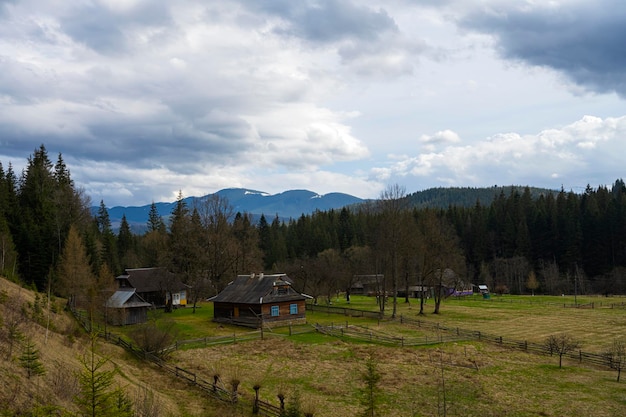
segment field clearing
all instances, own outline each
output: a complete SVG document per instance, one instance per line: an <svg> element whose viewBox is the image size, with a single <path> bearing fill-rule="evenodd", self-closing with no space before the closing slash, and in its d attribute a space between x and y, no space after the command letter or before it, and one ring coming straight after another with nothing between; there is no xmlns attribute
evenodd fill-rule
<svg viewBox="0 0 626 417"><path fill-rule="evenodd" d="M456 327L466 330L478 331L495 336L500 336L511 340L541 343L550 335L568 333L581 342L581 350L593 353L602 353L612 345L614 340L626 338L626 308L611 308L611 304L622 304L626 298L577 297L577 303L584 306L594 302L594 308L573 308L574 297L555 297L503 296L487 301L475 296L468 299L447 299L442 304L439 315L432 314L434 306L431 300L426 302L423 315L419 315L419 301L412 299L408 306L402 298L398 300L397 317L402 316L448 327ZM340 298L333 299L333 306L366 309L374 311L376 307L375 300L368 297L352 297L350 305ZM387 317L392 313L391 299L385 311Z"/></svg>
<svg viewBox="0 0 626 417"><path fill-rule="evenodd" d="M318 335L316 343L280 338L251 341L232 345L179 351L174 354L173 361L199 374L212 375L217 370L226 384L233 376L241 381L239 392L251 399L253 395L253 385L260 385L261 398L278 406L277 393L284 392L288 403L298 396L303 408L313 410L320 416L357 416L363 408L359 401L364 385L365 362L372 356L381 375L380 416L442 416L445 390L447 415L466 416L563 416L571 415L622 416L626 406L626 392L623 384L615 383L615 373L579 367L569 362L560 370L556 358L527 354L480 343L453 343L434 348L395 348L372 345L347 343L333 338L321 340Z"/></svg>
<svg viewBox="0 0 626 417"><path fill-rule="evenodd" d="M285 393L288 402L297 396L303 409L314 410L317 416L356 416L364 409L360 402L366 360L373 357L381 376L380 416L443 416L444 386L447 416L562 416L570 415L621 416L626 415L626 384L616 382L616 372L584 365L570 359L565 359L563 369L558 368L558 357L525 353L482 342L456 342L426 347L391 347L338 339L316 333L294 334L314 323L365 327L384 334L409 336L427 332L387 319L392 310L389 303L385 319L379 320L317 312L307 312L308 326L293 327L294 335L289 337L287 327L266 331L265 339L195 349L187 348L174 352L171 359L180 366L208 377L218 371L226 385L232 376L241 380L240 393L252 399L254 384L261 385L260 397L278 406L277 393ZM479 331L508 339L542 343L549 334L568 333L582 342L581 349L588 352L603 352L617 339L626 338L626 310L605 305L593 309L562 307L575 301L567 297L525 297L505 296L494 300L447 299L443 302L440 315L432 315L433 302L426 303L425 314L418 316L419 306L415 299L408 305L399 299L397 315L462 329ZM243 334L250 330L211 323L192 316L188 310L173 313L173 318L200 325L204 330L196 329L188 334ZM368 297L353 297L350 304L339 298L333 299L333 306L377 311L376 300ZM210 305L203 305L200 314L209 320L212 313ZM577 303L592 302L578 296ZM620 304L624 299L611 299Z"/></svg>

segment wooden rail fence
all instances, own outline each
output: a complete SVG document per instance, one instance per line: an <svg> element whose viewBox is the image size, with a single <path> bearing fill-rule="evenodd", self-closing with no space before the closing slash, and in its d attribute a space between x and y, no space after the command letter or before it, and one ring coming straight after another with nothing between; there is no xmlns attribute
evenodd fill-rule
<svg viewBox="0 0 626 417"><path fill-rule="evenodd" d="M71 309L74 316L84 329L88 332L95 332L97 336L102 338L123 348L137 357L144 360L152 363L164 371L169 373L176 377L185 381L201 390L210 397L219 401L230 404L235 407L241 407L251 409L255 415L270 417L281 417L285 410L261 399L257 397L251 402L241 395L236 391L227 390L219 380L215 380L211 383L200 376L183 368L170 364L158 356L137 347L120 337L109 332L102 331L98 328L94 329L86 314L75 309ZM232 337L229 337L232 342Z"/></svg>

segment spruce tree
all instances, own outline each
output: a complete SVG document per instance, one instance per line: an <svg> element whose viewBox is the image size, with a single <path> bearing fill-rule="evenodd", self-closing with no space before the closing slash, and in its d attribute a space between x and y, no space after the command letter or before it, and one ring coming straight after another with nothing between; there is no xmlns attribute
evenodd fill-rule
<svg viewBox="0 0 626 417"><path fill-rule="evenodd" d="M148 218L147 226L148 230L147 231L148 233L152 232L161 231L165 229L165 225L162 218L159 213L155 203L153 201L150 207Z"/></svg>
<svg viewBox="0 0 626 417"><path fill-rule="evenodd" d="M80 391L74 401L80 409L82 415L94 417L99 416L104 416L117 415L117 411L120 409L119 392L113 389L114 378L116 373L115 369L107 369L109 358L97 356L96 343L97 335L91 332L89 349L80 359L82 369L78 376Z"/></svg>
<svg viewBox="0 0 626 417"><path fill-rule="evenodd" d="M121 269L119 265L119 258L117 246L117 240L115 235L112 230L112 227L108 211L102 199L95 219L99 233L99 239L101 244L100 263L106 263L111 271L117 274L121 272Z"/></svg>
<svg viewBox="0 0 626 417"><path fill-rule="evenodd" d="M37 376L45 374L45 369L40 359L40 354L33 341L30 337L24 338L23 351L19 359L21 366L26 369L29 380L32 376Z"/></svg>
<svg viewBox="0 0 626 417"><path fill-rule="evenodd" d="M27 166L20 179L19 194L18 198L20 215L15 217L18 223L18 233L14 234L20 255L20 271L26 282L35 284L39 290L44 288L46 278L51 266L58 256L59 248L57 240L54 199L55 182L52 171L52 164L49 159L45 148L42 144L28 160Z"/></svg>
<svg viewBox="0 0 626 417"><path fill-rule="evenodd" d="M361 403L365 408L361 415L364 417L373 417L377 415L377 410L379 406L381 391L379 384L381 379L381 375L378 371L373 357L370 355L366 362L366 370L361 376L364 386L361 392Z"/></svg>
<svg viewBox="0 0 626 417"><path fill-rule="evenodd" d="M136 258L135 249L135 239L125 215L125 213L122 217L117 237L118 258L121 263L121 267L132 267L137 265L131 265Z"/></svg>

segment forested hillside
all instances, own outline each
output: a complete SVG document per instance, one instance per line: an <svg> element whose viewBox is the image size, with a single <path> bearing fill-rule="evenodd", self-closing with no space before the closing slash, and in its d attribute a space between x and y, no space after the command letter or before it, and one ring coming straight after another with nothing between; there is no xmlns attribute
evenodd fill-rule
<svg viewBox="0 0 626 417"><path fill-rule="evenodd" d="M115 276L126 268L160 266L173 272L192 287L191 302L218 292L237 274L255 272L286 272L294 278L299 289L316 297L324 297L349 288L355 274L383 274L380 291L394 294L410 285L427 284L436 288L451 280L442 271L453 270L455 282L446 285L488 284L496 292L531 293L626 293L626 187L621 179L609 187L587 188L584 193L513 187L481 188L479 195L472 195L472 189L433 190L431 194L408 194L398 186L389 186L377 200L336 210L318 211L287 221L263 216L257 221L248 213L236 211L226 198L215 194L190 206L181 194L165 222L154 203L150 208L144 234L133 234L126 219L122 218L119 230L114 232L104 201L94 216L89 213L89 198L75 186L60 154L53 165L43 144L29 159L27 167L18 179L9 164L6 171L0 167L0 272L11 278L69 297L110 290ZM446 194L463 195L457 203L435 208L433 201L447 199ZM495 192L490 200L484 193Z"/></svg>
<svg viewBox="0 0 626 417"><path fill-rule="evenodd" d="M537 198L542 195L550 194L555 192L555 190L534 187L514 186L495 186L491 187L438 187L416 192L408 195L407 198L411 206L417 208L439 208L446 209L451 206L462 207L471 207L478 203L482 205L490 205L502 192L506 195L516 192L522 193L527 188L533 198Z"/></svg>

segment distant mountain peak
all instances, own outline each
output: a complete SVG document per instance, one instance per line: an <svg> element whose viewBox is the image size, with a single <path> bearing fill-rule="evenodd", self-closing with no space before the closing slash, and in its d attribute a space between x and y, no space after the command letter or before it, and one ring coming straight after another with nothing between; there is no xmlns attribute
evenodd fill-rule
<svg viewBox="0 0 626 417"><path fill-rule="evenodd" d="M249 213L256 219L262 215L273 218L277 216L286 220L310 214L318 210L323 211L342 208L351 205L363 202L360 198L341 193L319 194L305 189L289 190L276 194L272 194L262 191L243 188L226 188L213 193L226 199L236 212ZM134 233L144 233L147 224L150 205L137 207L126 207L118 206L108 209L113 228L117 229L124 214ZM176 203L172 202L168 203L161 202L155 204L160 215L165 219L169 217ZM202 201L214 194L209 194L201 197L188 197L184 199L190 207L196 201ZM97 213L98 207L92 207L92 212Z"/></svg>

